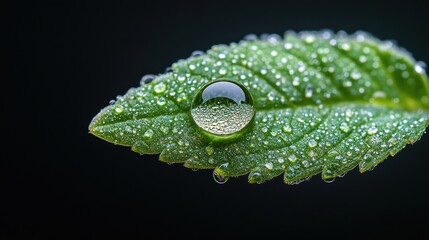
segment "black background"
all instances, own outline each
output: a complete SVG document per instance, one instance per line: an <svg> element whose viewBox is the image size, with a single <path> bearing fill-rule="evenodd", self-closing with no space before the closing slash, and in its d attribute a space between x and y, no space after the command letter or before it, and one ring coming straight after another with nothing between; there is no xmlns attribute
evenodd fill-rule
<svg viewBox="0 0 429 240"><path fill-rule="evenodd" d="M144 239L189 237L200 238L257 237L261 239L278 237L359 238L378 238L393 234L411 239L428 239L429 211L427 190L429 186L427 152L428 136L424 135L420 141L398 153L394 158L390 157L373 171L361 174L355 169L329 185L316 176L310 181L294 186L284 185L279 177L260 185L247 183L247 177L234 178L224 185L215 184L209 170L192 171L178 164L170 166L157 160L157 155L139 155L124 147L115 146L88 134L87 127L93 116L112 99L138 84L144 74L162 72L176 60L188 57L193 50L206 50L214 44L236 42L249 33L282 33L286 30L345 30L350 33L359 30L367 31L382 39L393 39L411 52L417 60L429 62L428 16L425 6L409 1L398 3L331 2L287 1L276 3L265 1L254 2L244 1L190 3L182 2L104 2L26 1L7 6L3 26L5 45L7 78L2 80L12 84L13 95L4 87L2 118L12 121L5 124L3 138L7 141L4 165L1 169L1 199L6 200L1 206L1 233L10 236L98 237L135 235Z"/></svg>

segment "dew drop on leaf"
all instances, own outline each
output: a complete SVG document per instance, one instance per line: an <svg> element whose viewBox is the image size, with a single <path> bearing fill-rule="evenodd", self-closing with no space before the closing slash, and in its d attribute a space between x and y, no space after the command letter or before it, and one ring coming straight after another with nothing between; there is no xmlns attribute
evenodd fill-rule
<svg viewBox="0 0 429 240"><path fill-rule="evenodd" d="M115 107L115 112L118 113L118 114L123 112L124 108L122 105L119 105Z"/></svg>
<svg viewBox="0 0 429 240"><path fill-rule="evenodd" d="M154 86L154 89L155 93L162 93L166 90L166 86L165 83L161 82L159 83L158 84Z"/></svg>
<svg viewBox="0 0 429 240"><path fill-rule="evenodd" d="M150 83L152 81L156 78L156 75L152 74L148 74L144 75L141 79L140 84L142 85Z"/></svg>
<svg viewBox="0 0 429 240"><path fill-rule="evenodd" d="M210 146L207 146L205 149L208 155L213 155L214 151L214 148Z"/></svg>
<svg viewBox="0 0 429 240"><path fill-rule="evenodd" d="M324 182L329 183L333 183L335 179L335 177L332 178L324 179L323 180Z"/></svg>
<svg viewBox="0 0 429 240"><path fill-rule="evenodd" d="M315 139L310 139L308 142L308 146L312 148L316 147L317 145L317 141L313 140Z"/></svg>
<svg viewBox="0 0 429 240"><path fill-rule="evenodd" d="M201 88L201 89L194 98L191 108L191 116L195 123L205 132L217 136L226 136L244 131L245 131L247 126L252 122L255 114L255 109L252 96L246 88L240 84L230 80L220 79L210 83Z"/></svg>
<svg viewBox="0 0 429 240"><path fill-rule="evenodd" d="M311 85L307 85L305 88L305 97L307 98L311 98L313 94L313 87Z"/></svg>
<svg viewBox="0 0 429 240"><path fill-rule="evenodd" d="M273 164L270 162L269 162L265 164L265 167L270 170L273 169Z"/></svg>
<svg viewBox="0 0 429 240"><path fill-rule="evenodd" d="M148 129L144 134L143 136L147 138L151 138L154 134L154 131L150 129Z"/></svg>
<svg viewBox="0 0 429 240"><path fill-rule="evenodd" d="M229 178L230 177L226 177L216 174L214 171L213 173L213 179L214 179L216 183L221 184L223 184L227 182Z"/></svg>
<svg viewBox="0 0 429 240"><path fill-rule="evenodd" d="M296 155L292 154L288 157L288 158L291 163L292 161L292 163L296 161L297 159Z"/></svg>
<svg viewBox="0 0 429 240"><path fill-rule="evenodd" d="M373 134L377 133L378 129L376 127L372 126L367 130L367 132L369 135L373 135Z"/></svg>
<svg viewBox="0 0 429 240"><path fill-rule="evenodd" d="M283 132L287 133L291 133L292 131L292 129L290 125L284 125L283 128Z"/></svg>
<svg viewBox="0 0 429 240"><path fill-rule="evenodd" d="M343 131L345 133L349 132L350 128L347 124L346 122L342 122L340 125L340 127L339 127L341 131Z"/></svg>
<svg viewBox="0 0 429 240"><path fill-rule="evenodd" d="M166 101L164 97L162 97L157 100L157 104L160 106L162 106L166 104Z"/></svg>

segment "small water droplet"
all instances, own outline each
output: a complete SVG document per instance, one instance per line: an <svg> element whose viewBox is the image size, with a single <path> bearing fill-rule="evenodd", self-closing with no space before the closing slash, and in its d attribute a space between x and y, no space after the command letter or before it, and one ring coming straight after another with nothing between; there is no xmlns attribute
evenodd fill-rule
<svg viewBox="0 0 429 240"><path fill-rule="evenodd" d="M245 36L244 35L244 40L249 41L254 41L258 40L258 36L255 34L249 34Z"/></svg>
<svg viewBox="0 0 429 240"><path fill-rule="evenodd" d="M166 104L166 99L164 97L160 97L157 101L157 104L160 106L162 106Z"/></svg>
<svg viewBox="0 0 429 240"><path fill-rule="evenodd" d="M284 125L282 129L283 131L283 132L287 133L291 133L292 131L292 129L290 125L288 124L286 125Z"/></svg>
<svg viewBox="0 0 429 240"><path fill-rule="evenodd" d="M261 129L263 133L265 133L269 130L265 127L264 127Z"/></svg>
<svg viewBox="0 0 429 240"><path fill-rule="evenodd" d="M313 43L315 40L315 36L311 35L307 35L305 38L305 42L309 44Z"/></svg>
<svg viewBox="0 0 429 240"><path fill-rule="evenodd" d="M115 112L118 113L118 114L123 112L124 108L122 105L119 105L115 107Z"/></svg>
<svg viewBox="0 0 429 240"><path fill-rule="evenodd" d="M416 63L415 67L415 71L420 74L426 73L425 72L426 64L423 62L420 61Z"/></svg>
<svg viewBox="0 0 429 240"><path fill-rule="evenodd" d="M157 94L163 93L166 89L167 85L166 87L165 83L162 82L158 83L158 84L154 86L154 89L155 93L159 93Z"/></svg>
<svg viewBox="0 0 429 240"><path fill-rule="evenodd" d="M333 183L335 179L335 177L332 178L324 179L322 180L326 183Z"/></svg>
<svg viewBox="0 0 429 240"><path fill-rule="evenodd" d="M148 129L144 134L143 136L146 138L150 138L154 135L154 131L152 129Z"/></svg>
<svg viewBox="0 0 429 240"><path fill-rule="evenodd" d="M408 71L403 71L401 74L402 77L404 78L408 78L410 75Z"/></svg>
<svg viewBox="0 0 429 240"><path fill-rule="evenodd" d="M288 158L289 161L293 163L296 162L297 158L295 155L296 154L291 154Z"/></svg>
<svg viewBox="0 0 429 240"><path fill-rule="evenodd" d="M165 126L161 126L160 129L164 134L167 134L169 132L169 128Z"/></svg>
<svg viewBox="0 0 429 240"><path fill-rule="evenodd" d="M221 75L225 75L227 72L227 70L223 68L222 67L219 71L220 76Z"/></svg>
<svg viewBox="0 0 429 240"><path fill-rule="evenodd" d="M214 179L216 183L221 184L223 184L227 182L229 178L230 177L226 177L216 174L218 173L213 172L213 179Z"/></svg>
<svg viewBox="0 0 429 240"><path fill-rule="evenodd" d="M349 43L342 43L340 47L342 48L340 49L343 49L345 51L349 51L350 49L351 48Z"/></svg>
<svg viewBox="0 0 429 240"><path fill-rule="evenodd" d="M165 73L170 73L174 71L175 70L171 67L167 67L164 72Z"/></svg>
<svg viewBox="0 0 429 240"><path fill-rule="evenodd" d="M273 164L270 162L269 162L265 164L265 167L270 170L274 169L273 168Z"/></svg>
<svg viewBox="0 0 429 240"><path fill-rule="evenodd" d="M109 105L113 105L116 101L112 99L112 100L109 101Z"/></svg>
<svg viewBox="0 0 429 240"><path fill-rule="evenodd" d="M205 149L207 153L210 157L211 154L212 156L214 152L214 148L210 146L207 146Z"/></svg>
<svg viewBox="0 0 429 240"><path fill-rule="evenodd" d="M278 160L279 163L283 163L284 162L284 158L283 157L279 157Z"/></svg>
<svg viewBox="0 0 429 240"><path fill-rule="evenodd" d="M348 123L342 122L340 125L340 130L344 132L345 133L349 132L350 129L348 125L346 124Z"/></svg>
<svg viewBox="0 0 429 240"><path fill-rule="evenodd" d="M178 103L185 101L187 98L186 94L182 92L182 93L179 94L176 100L178 101L176 102L180 102Z"/></svg>
<svg viewBox="0 0 429 240"><path fill-rule="evenodd" d="M343 81L343 86L346 87L351 87L352 86L352 82L350 81L345 81L344 83Z"/></svg>
<svg viewBox="0 0 429 240"><path fill-rule="evenodd" d="M378 132L378 129L374 126L370 126L372 127L368 128L367 133L370 135L372 135Z"/></svg>
<svg viewBox="0 0 429 240"><path fill-rule="evenodd" d="M180 74L177 78L179 82L182 82L186 80L186 76L181 74L181 76Z"/></svg>
<svg viewBox="0 0 429 240"><path fill-rule="evenodd" d="M191 57L197 57L205 54L205 52L198 50L194 51L193 51L191 55Z"/></svg>
<svg viewBox="0 0 429 240"><path fill-rule="evenodd" d="M335 150L332 150L328 152L328 157L331 158L336 157L339 153L339 152Z"/></svg>
<svg viewBox="0 0 429 240"><path fill-rule="evenodd" d="M361 78L361 73L359 72L352 72L351 74L351 78L355 80L357 80Z"/></svg>
<svg viewBox="0 0 429 240"><path fill-rule="evenodd" d="M308 146L312 148L316 147L317 145L317 141L313 140L315 139L310 139L308 142Z"/></svg>
<svg viewBox="0 0 429 240"><path fill-rule="evenodd" d="M305 97L307 98L311 98L313 94L313 89L312 85L307 85L305 88Z"/></svg>
<svg viewBox="0 0 429 240"><path fill-rule="evenodd" d="M148 74L144 75L141 79L140 84L142 85L150 83L152 81L156 78L156 75L152 74Z"/></svg>
<svg viewBox="0 0 429 240"><path fill-rule="evenodd" d="M284 48L287 50L289 50L293 48L293 44L289 42L287 42L284 44Z"/></svg>
<svg viewBox="0 0 429 240"><path fill-rule="evenodd" d="M310 166L309 162L307 160L303 160L302 163L303 166L307 168L308 167Z"/></svg>

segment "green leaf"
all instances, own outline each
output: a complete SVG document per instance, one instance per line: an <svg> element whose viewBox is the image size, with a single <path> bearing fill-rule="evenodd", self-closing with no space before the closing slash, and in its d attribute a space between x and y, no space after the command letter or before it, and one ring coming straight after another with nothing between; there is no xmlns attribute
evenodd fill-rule
<svg viewBox="0 0 429 240"><path fill-rule="evenodd" d="M371 169L390 155L394 155L407 144L418 140L429 123L429 84L423 68L405 51L388 42L382 42L364 33L349 35L326 32L304 32L299 34L287 33L282 40L274 35L263 39L215 46L204 54L181 60L173 65L174 72L159 75L151 82L130 90L113 104L106 107L94 118L89 127L91 133L112 143L132 147L133 151L141 153L160 153L160 160L166 162L184 162L185 167L196 169L214 169L214 173L221 177L237 176L249 173L249 183L262 182L284 173L284 182L295 183L319 173L327 180L343 174L359 165L361 172ZM231 141L215 142L203 134L192 120L190 113L191 102L200 88L209 82L220 78L227 78L243 84L251 93L255 102L256 111L255 122L247 132Z"/></svg>

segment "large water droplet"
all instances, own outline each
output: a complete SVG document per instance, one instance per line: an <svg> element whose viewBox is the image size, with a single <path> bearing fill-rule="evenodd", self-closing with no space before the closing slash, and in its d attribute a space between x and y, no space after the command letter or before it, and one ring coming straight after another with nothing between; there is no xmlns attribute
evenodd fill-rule
<svg viewBox="0 0 429 240"><path fill-rule="evenodd" d="M230 177L226 177L216 174L214 171L213 173L213 179L214 179L216 183L221 184L223 184L227 182L229 178Z"/></svg>
<svg viewBox="0 0 429 240"><path fill-rule="evenodd" d="M255 113L255 109L252 96L248 90L243 85L229 80L221 79L212 82L202 87L193 100L191 108L191 114L194 121L204 132L218 136L227 136L232 134L244 132L253 120Z"/></svg>

